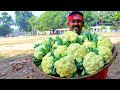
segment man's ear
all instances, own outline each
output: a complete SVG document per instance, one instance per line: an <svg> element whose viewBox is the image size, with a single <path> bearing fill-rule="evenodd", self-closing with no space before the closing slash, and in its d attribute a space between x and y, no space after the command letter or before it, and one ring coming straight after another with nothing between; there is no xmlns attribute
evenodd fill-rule
<svg viewBox="0 0 120 90"><path fill-rule="evenodd" d="M84 21L82 26L83 28L84 25Z"/></svg>
<svg viewBox="0 0 120 90"><path fill-rule="evenodd" d="M69 27L69 22L67 24Z"/></svg>

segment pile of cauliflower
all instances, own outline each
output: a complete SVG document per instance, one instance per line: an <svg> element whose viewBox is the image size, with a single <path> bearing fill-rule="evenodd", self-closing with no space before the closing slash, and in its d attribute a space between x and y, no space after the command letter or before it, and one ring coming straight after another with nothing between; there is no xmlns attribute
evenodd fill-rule
<svg viewBox="0 0 120 90"><path fill-rule="evenodd" d="M84 32L80 35L73 31L66 31L65 33L61 35L57 35L57 36L53 38L51 37L48 39L47 39L40 43L36 44L35 43L34 52L34 56L33 60L36 66L40 69L45 73L49 75L58 77L67 78L74 78L79 76L80 73L83 76L96 74L99 70L101 70L111 61L112 57L112 51L113 45L109 38L95 33L88 32Z"/></svg>

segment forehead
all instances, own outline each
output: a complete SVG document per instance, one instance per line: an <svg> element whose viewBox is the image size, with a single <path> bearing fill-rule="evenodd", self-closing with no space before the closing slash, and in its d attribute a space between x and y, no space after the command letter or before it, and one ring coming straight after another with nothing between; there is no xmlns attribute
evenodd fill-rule
<svg viewBox="0 0 120 90"><path fill-rule="evenodd" d="M74 19L69 22L82 22L82 21L78 19Z"/></svg>

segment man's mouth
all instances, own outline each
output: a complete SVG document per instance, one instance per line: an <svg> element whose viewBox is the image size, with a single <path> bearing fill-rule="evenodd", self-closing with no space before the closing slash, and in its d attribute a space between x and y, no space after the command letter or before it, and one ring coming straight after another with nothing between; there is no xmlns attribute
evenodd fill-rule
<svg viewBox="0 0 120 90"><path fill-rule="evenodd" d="M74 27L75 30L80 29L80 27L76 26L78 27Z"/></svg>

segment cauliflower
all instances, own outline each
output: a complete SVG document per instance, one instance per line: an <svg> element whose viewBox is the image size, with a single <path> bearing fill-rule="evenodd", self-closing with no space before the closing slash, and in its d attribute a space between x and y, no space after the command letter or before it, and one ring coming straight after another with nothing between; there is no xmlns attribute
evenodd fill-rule
<svg viewBox="0 0 120 90"><path fill-rule="evenodd" d="M59 57L60 53L63 57L64 56L67 54L67 46L63 45L59 45L54 51L54 55L55 57Z"/></svg>
<svg viewBox="0 0 120 90"><path fill-rule="evenodd" d="M49 44L49 39L45 39L47 40L43 40L41 43L45 44Z"/></svg>
<svg viewBox="0 0 120 90"><path fill-rule="evenodd" d="M54 38L50 38L45 40L40 43L35 45L34 50L34 56L33 60L34 62L39 68L40 69L47 74L54 76L57 76L65 78L76 77L80 76L79 75L78 72L80 72L82 76L83 75L91 75L96 74L99 70L103 69L104 66L109 63L113 56L112 55L112 49L113 45L109 38L103 36L99 36L96 34L95 33L93 34L90 32L84 32L80 35L73 31L68 31L63 34L63 35L59 36L61 35L54 36Z"/></svg>
<svg viewBox="0 0 120 90"><path fill-rule="evenodd" d="M68 41L69 40L71 42L76 42L78 34L76 32L72 31L68 31L66 32L62 35L62 39L64 43Z"/></svg>
<svg viewBox="0 0 120 90"><path fill-rule="evenodd" d="M55 66L57 74L61 76L59 77L72 77L73 75L77 70L76 65L75 66L73 55L67 55L69 56L65 56L63 57L59 60L55 62Z"/></svg>
<svg viewBox="0 0 120 90"><path fill-rule="evenodd" d="M55 41L56 40L51 37L49 37L49 38L41 42L43 44L45 44L53 46L55 42Z"/></svg>
<svg viewBox="0 0 120 90"><path fill-rule="evenodd" d="M41 64L42 68L42 69L46 74L50 74L52 69L50 68L52 68L53 60L54 59L53 56L52 57L50 52L46 54L47 55L43 57L42 60Z"/></svg>
<svg viewBox="0 0 120 90"><path fill-rule="evenodd" d="M71 43L67 49L67 55L73 55L74 57L74 61L76 59L77 60L82 60L79 58L84 58L84 57L87 53L87 51L85 47L84 46L77 43ZM80 61L78 61L78 62L79 62Z"/></svg>
<svg viewBox="0 0 120 90"><path fill-rule="evenodd" d="M92 52L88 53L85 57L84 61L83 62L83 66L87 74L92 75L96 73L96 72L104 67L104 64L103 57L94 53L95 52Z"/></svg>
<svg viewBox="0 0 120 90"><path fill-rule="evenodd" d="M45 46L46 45L42 44L40 45L34 49L34 57L38 59L42 59L45 54L45 53L41 50L45 48Z"/></svg>
<svg viewBox="0 0 120 90"><path fill-rule="evenodd" d="M83 35L78 35L79 38L83 39Z"/></svg>
<svg viewBox="0 0 120 90"><path fill-rule="evenodd" d="M55 47L55 49L59 46L58 43L59 42L55 42L52 47L54 49Z"/></svg>
<svg viewBox="0 0 120 90"><path fill-rule="evenodd" d="M98 47L101 46L105 46L111 49L112 51L113 45L109 38L106 37L101 35L101 36L98 37L98 44L97 42Z"/></svg>
<svg viewBox="0 0 120 90"><path fill-rule="evenodd" d="M96 48L96 47L95 43L87 40L84 40L86 41L82 44L87 48L92 47L92 48Z"/></svg>
<svg viewBox="0 0 120 90"><path fill-rule="evenodd" d="M112 54L112 50L111 52L110 48L104 46L100 46L96 49L98 49L98 54L102 56L106 64L108 64L112 58L113 57Z"/></svg>

